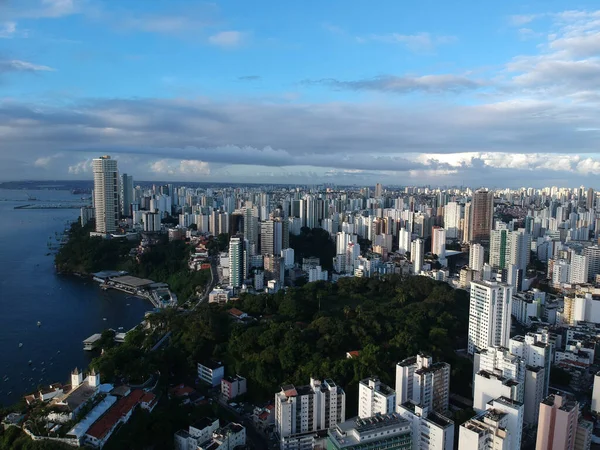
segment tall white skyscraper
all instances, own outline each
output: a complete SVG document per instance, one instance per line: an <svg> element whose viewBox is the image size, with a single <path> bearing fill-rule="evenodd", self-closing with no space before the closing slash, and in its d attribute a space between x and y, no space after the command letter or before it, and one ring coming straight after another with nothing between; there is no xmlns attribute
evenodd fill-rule
<svg viewBox="0 0 600 450"><path fill-rule="evenodd" d="M313 448L315 431L326 430L345 420L345 392L331 380L322 381L311 378L310 385L297 387L293 385L282 386L282 390L275 395L275 431L280 441L280 449L285 450Z"/></svg>
<svg viewBox="0 0 600 450"><path fill-rule="evenodd" d="M395 412L396 395L394 390L384 384L377 378L370 378L362 380L359 384L359 407L358 414L359 418L366 418L371 417L377 414L387 414Z"/></svg>
<svg viewBox="0 0 600 450"><path fill-rule="evenodd" d="M240 237L231 237L229 244L229 255L230 285L235 288L241 287L244 279L244 240Z"/></svg>
<svg viewBox="0 0 600 450"><path fill-rule="evenodd" d="M432 253L436 255L441 259L445 259L446 243L446 231L444 228L434 227L432 231Z"/></svg>
<svg viewBox="0 0 600 450"><path fill-rule="evenodd" d="M510 335L513 287L506 284L486 281L471 281L468 339L468 353L472 355L477 351L493 346L501 346L508 347Z"/></svg>
<svg viewBox="0 0 600 450"><path fill-rule="evenodd" d="M484 255L484 247L480 244L474 244L470 246L469 257L469 268L477 271L481 271L485 262Z"/></svg>
<svg viewBox="0 0 600 450"><path fill-rule="evenodd" d="M113 233L117 230L119 209L118 188L118 178L117 161L110 158L110 156L101 156L103 157L93 159L94 189L94 200L96 223L96 232L101 233Z"/></svg>
<svg viewBox="0 0 600 450"><path fill-rule="evenodd" d="M121 175L120 190L120 215L128 217L132 215L131 206L134 200L133 177L128 175L125 173Z"/></svg>
<svg viewBox="0 0 600 450"><path fill-rule="evenodd" d="M422 271L424 260L424 241L421 239L417 239L411 243L411 261L413 264L413 273L418 275Z"/></svg>
<svg viewBox="0 0 600 450"><path fill-rule="evenodd" d="M460 227L462 208L457 202L450 202L444 206L444 227L447 231L447 237L450 239L456 239L460 237Z"/></svg>
<svg viewBox="0 0 600 450"><path fill-rule="evenodd" d="M410 401L437 412L443 413L448 410L449 399L450 365L443 362L433 363L432 357L421 354L408 358L396 364L396 398L398 406Z"/></svg>
<svg viewBox="0 0 600 450"><path fill-rule="evenodd" d="M572 284L577 284L586 283L588 280L589 264L589 260L588 256L584 255L580 255L573 253L571 255L571 264L569 274L569 282Z"/></svg>
<svg viewBox="0 0 600 450"><path fill-rule="evenodd" d="M411 232L405 228L401 228L398 232L398 237L399 249L398 251L402 254L404 254L411 251Z"/></svg>

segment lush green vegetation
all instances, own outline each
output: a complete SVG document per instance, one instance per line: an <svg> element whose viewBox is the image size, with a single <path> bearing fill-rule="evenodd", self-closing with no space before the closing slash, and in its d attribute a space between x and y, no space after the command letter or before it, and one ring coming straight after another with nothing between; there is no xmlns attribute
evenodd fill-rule
<svg viewBox="0 0 600 450"><path fill-rule="evenodd" d="M129 252L137 243L123 239L103 239L99 237L90 237L90 232L93 231L93 225L82 227L78 221L72 224L70 229L68 242L60 248L55 257L55 263L58 271L65 273L76 273L87 274L107 269L117 270L122 269L129 257Z"/></svg>
<svg viewBox="0 0 600 450"><path fill-rule="evenodd" d="M302 258L314 256L319 257L323 269L330 270L333 268L333 258L336 254L335 244L326 230L319 228L315 228L311 229L306 227L302 227L300 235L296 235L290 234L289 238L290 242L290 247L294 249L296 261L302 263Z"/></svg>
<svg viewBox="0 0 600 450"><path fill-rule="evenodd" d="M69 445L50 441L32 441L20 428L14 427L10 427L6 430L3 430L0 426L0 450L66 450L74 448Z"/></svg>
<svg viewBox="0 0 600 450"><path fill-rule="evenodd" d="M162 236L159 242L148 251L141 255L138 260L130 256L130 250L136 246L139 242L120 239L103 239L99 237L90 237L89 233L93 230L92 226L81 227L78 221L71 225L68 242L60 249L55 258L55 263L58 271L65 273L75 273L88 274L103 270L124 270L136 276L151 279L155 281L168 283L170 288L176 293L180 301L184 302L195 295L198 289L202 289L210 280L210 270L194 271L188 269L188 260L193 247L181 240L169 242L166 236Z"/></svg>
<svg viewBox="0 0 600 450"><path fill-rule="evenodd" d="M310 377L329 377L346 388L350 413L356 401L358 381L374 374L390 385L394 385L394 368L397 361L421 351L432 354L434 358L452 363L452 378L458 380L452 390L469 396L467 380L471 378L472 364L454 355L454 348L464 347L468 323L468 296L465 291L452 289L446 284L422 277L391 276L380 280L357 278L342 279L337 284L313 283L273 295L244 295L235 306L257 319L241 325L229 319L227 311L232 305L223 307L205 304L192 313L183 315L166 312L156 315L173 333L169 346L165 348L162 373L172 373L175 380L195 378L196 363L211 357L223 361L229 374L238 373L248 378L250 399L263 401L271 398L283 383L306 384ZM360 350L360 358L346 360L346 351Z"/></svg>
<svg viewBox="0 0 600 450"><path fill-rule="evenodd" d="M131 259L125 266L126 270L132 274L143 278L147 278L157 281L168 283L170 288L177 294L180 301L184 302L191 298L209 282L211 277L210 270L193 271L188 268L188 262L192 247L184 241L178 240L170 242L164 235L161 241L139 257L138 261Z"/></svg>

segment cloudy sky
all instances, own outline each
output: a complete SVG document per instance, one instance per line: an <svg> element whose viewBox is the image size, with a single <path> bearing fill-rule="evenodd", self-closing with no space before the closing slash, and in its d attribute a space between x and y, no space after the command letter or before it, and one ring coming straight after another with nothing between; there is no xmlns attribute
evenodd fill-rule
<svg viewBox="0 0 600 450"><path fill-rule="evenodd" d="M504 187L560 185L600 187L600 7L599 1L515 0L493 1L470 0L305 0L293 2L274 0L200 2L192 0L0 0L0 180L31 179L91 179L90 160L105 153L119 159L120 168L140 180L170 180L296 183L481 185Z"/></svg>

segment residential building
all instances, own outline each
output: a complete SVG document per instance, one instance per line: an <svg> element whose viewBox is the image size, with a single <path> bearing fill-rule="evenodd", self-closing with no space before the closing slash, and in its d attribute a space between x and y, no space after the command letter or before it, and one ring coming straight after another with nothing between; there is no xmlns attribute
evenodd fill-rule
<svg viewBox="0 0 600 450"><path fill-rule="evenodd" d="M448 202L444 207L444 227L447 231L447 238L452 239L459 239L460 235L461 227L460 227L462 211L462 207L456 202Z"/></svg>
<svg viewBox="0 0 600 450"><path fill-rule="evenodd" d="M120 190L120 212L121 216L128 217L132 215L131 207L134 200L134 196L133 177L125 173L121 175Z"/></svg>
<svg viewBox="0 0 600 450"><path fill-rule="evenodd" d="M281 391L275 395L275 431L280 441L280 450L309 450L313 448L315 431L330 429L345 420L345 392L331 380L320 381L312 378L309 385L297 387L293 385L283 386Z"/></svg>
<svg viewBox="0 0 600 450"><path fill-rule="evenodd" d="M398 232L398 239L399 247L398 249L399 253L404 254L411 251L411 239L412 235L411 231L405 228L401 228Z"/></svg>
<svg viewBox="0 0 600 450"><path fill-rule="evenodd" d="M411 401L398 405L397 412L411 424L412 436L412 450L453 450L454 446L454 437L455 429L453 421L443 415L436 412L429 411L428 407L423 407Z"/></svg>
<svg viewBox="0 0 600 450"><path fill-rule="evenodd" d="M522 441L523 419L523 415L524 407L523 403L506 397L500 397L489 402L487 408L489 410L503 412L507 417L507 429L509 430L510 434L511 449L520 449Z"/></svg>
<svg viewBox="0 0 600 450"><path fill-rule="evenodd" d="M580 255L572 252L569 274L569 283L574 284L578 284L587 283L588 279L589 265L589 257L585 255Z"/></svg>
<svg viewBox="0 0 600 450"><path fill-rule="evenodd" d="M204 363L198 363L197 368L198 378L202 381L208 384L213 387L220 386L221 381L224 377L224 366L220 362L214 361L208 361Z"/></svg>
<svg viewBox="0 0 600 450"><path fill-rule="evenodd" d="M600 413L600 372L597 372L594 377L593 385L593 389L591 403L591 411L595 413Z"/></svg>
<svg viewBox="0 0 600 450"><path fill-rule="evenodd" d="M219 419L205 418L189 426L189 430L180 430L174 434L174 446L175 450L197 450L198 445L202 444L210 439L215 431L219 428Z"/></svg>
<svg viewBox="0 0 600 450"><path fill-rule="evenodd" d="M472 355L477 351L493 346L502 346L507 347L510 334L511 325L512 297L513 287L506 284L486 281L471 281L468 340L468 353Z"/></svg>
<svg viewBox="0 0 600 450"><path fill-rule="evenodd" d="M480 244L474 244L470 246L469 255L469 268L475 271L481 271L485 262L485 258L484 247Z"/></svg>
<svg viewBox="0 0 600 450"><path fill-rule="evenodd" d="M439 259L445 259L446 253L446 229L438 227L433 227L432 232L432 253L438 256Z"/></svg>
<svg viewBox="0 0 600 450"><path fill-rule="evenodd" d="M503 411L487 410L462 424L459 430L459 437L458 450L514 450L511 446L511 433L508 426L509 416Z"/></svg>
<svg viewBox="0 0 600 450"><path fill-rule="evenodd" d="M103 157L93 159L92 163L94 178L94 201L96 224L96 232L107 234L116 232L118 224L119 206L119 198L117 161L108 156L101 156Z"/></svg>
<svg viewBox="0 0 600 450"><path fill-rule="evenodd" d="M244 254L245 256L244 247L244 241L242 237L231 237L229 244L229 268L230 272L229 285L235 288L239 288L242 286L244 279Z"/></svg>
<svg viewBox="0 0 600 450"><path fill-rule="evenodd" d="M387 414L395 412L396 396L395 391L383 383L377 378L372 377L362 380L359 384L359 398L358 417L362 419L373 416L376 414Z"/></svg>
<svg viewBox="0 0 600 450"><path fill-rule="evenodd" d="M412 401L431 411L444 413L448 410L449 398L450 365L443 362L433 363L432 357L423 354L419 354L413 357L408 358L396 364L396 398L397 404L403 404L408 401Z"/></svg>
<svg viewBox="0 0 600 450"><path fill-rule="evenodd" d="M579 405L575 400L556 394L549 396L540 403L539 407L540 409L536 445L536 450L573 450L575 444L579 411Z"/></svg>
<svg viewBox="0 0 600 450"><path fill-rule="evenodd" d="M474 192L472 197L470 209L470 230L469 242L486 242L490 240L490 232L492 228L494 205L494 197L493 192L483 189L481 189Z"/></svg>
<svg viewBox="0 0 600 450"><path fill-rule="evenodd" d="M420 274L423 268L424 258L424 241L421 239L417 239L411 243L411 261L413 265L413 273L417 275Z"/></svg>
<svg viewBox="0 0 600 450"><path fill-rule="evenodd" d="M231 400L237 396L245 394L247 391L246 382L246 378L237 375L233 377L225 377L221 379L221 393L223 397L227 400Z"/></svg>
<svg viewBox="0 0 600 450"><path fill-rule="evenodd" d="M352 419L338 424L328 430L327 446L327 450L371 450L375 449L380 450L410 450L414 448L412 444L412 437L411 424L396 413L382 415L377 415L369 418L359 419L361 418Z"/></svg>

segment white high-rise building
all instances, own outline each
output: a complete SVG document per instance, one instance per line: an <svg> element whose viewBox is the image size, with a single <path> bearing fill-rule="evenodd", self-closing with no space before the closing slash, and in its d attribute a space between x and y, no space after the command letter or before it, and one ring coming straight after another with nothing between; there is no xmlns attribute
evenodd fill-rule
<svg viewBox="0 0 600 450"><path fill-rule="evenodd" d="M600 372L595 374L594 378L592 396L591 405L591 411L595 413L600 413Z"/></svg>
<svg viewBox="0 0 600 450"><path fill-rule="evenodd" d="M484 255L484 247L480 244L474 244L470 246L469 257L469 268L476 271L481 271L485 262Z"/></svg>
<svg viewBox="0 0 600 450"><path fill-rule="evenodd" d="M593 280L596 274L600 274L600 247L597 245L584 248L583 253L585 255L588 257L588 279Z"/></svg>
<svg viewBox="0 0 600 450"><path fill-rule="evenodd" d="M402 228L398 231L399 253L404 254L411 250L411 233L407 228Z"/></svg>
<svg viewBox="0 0 600 450"><path fill-rule="evenodd" d="M421 239L417 239L411 243L411 261L413 264L413 273L417 275L420 274L423 268L424 258L424 241Z"/></svg>
<svg viewBox="0 0 600 450"><path fill-rule="evenodd" d="M411 424L412 444L412 450L453 450L454 446L454 435L455 429L453 421L439 413L430 411L427 407L422 407L411 401L398 405L397 411L399 415Z"/></svg>
<svg viewBox="0 0 600 450"><path fill-rule="evenodd" d="M458 450L512 450L521 448L523 417L523 404L505 397L500 397L489 402L486 406L486 410L463 424L460 428Z"/></svg>
<svg viewBox="0 0 600 450"><path fill-rule="evenodd" d="M230 274L229 285L235 288L239 288L242 286L244 279L244 240L240 237L231 237L229 244L229 266Z"/></svg>
<svg viewBox="0 0 600 450"><path fill-rule="evenodd" d="M119 193L119 185L117 165L117 161L110 158L110 156L101 156L103 157L93 159L94 189L94 200L96 223L96 232L101 233L115 233L118 225L119 201L118 197Z"/></svg>
<svg viewBox="0 0 600 450"><path fill-rule="evenodd" d="M336 255L345 254L347 247L349 243L358 243L358 236L354 234L347 233L342 231L336 234Z"/></svg>
<svg viewBox="0 0 600 450"><path fill-rule="evenodd" d="M479 413L485 410L488 402L502 396L523 402L524 394L525 370L525 363L520 357L510 354L507 348L501 347L489 347L474 355L474 392L473 409Z"/></svg>
<svg viewBox="0 0 600 450"><path fill-rule="evenodd" d="M359 384L359 399L358 418L365 418L371 417L377 414L387 414L395 412L396 395L394 390L384 384L377 378L368 378L363 380Z"/></svg>
<svg viewBox="0 0 600 450"><path fill-rule="evenodd" d="M436 255L441 259L445 259L446 243L446 231L444 228L440 228L434 227L432 235L432 253Z"/></svg>
<svg viewBox="0 0 600 450"><path fill-rule="evenodd" d="M588 256L584 255L580 255L573 253L571 255L571 261L569 275L569 283L576 284L587 283L588 279L589 265L589 260Z"/></svg>
<svg viewBox="0 0 600 450"><path fill-rule="evenodd" d="M444 207L444 227L447 231L447 237L450 239L458 239L460 236L462 206L455 202L448 202Z"/></svg>
<svg viewBox="0 0 600 450"><path fill-rule="evenodd" d="M345 392L331 380L320 381L312 378L309 385L297 387L293 385L282 386L282 390L275 395L275 431L280 441L280 450L301 450L313 448L315 432L319 430L326 430L331 428L345 420Z"/></svg>
<svg viewBox="0 0 600 450"><path fill-rule="evenodd" d="M507 347L510 336L513 287L506 284L484 281L471 281L468 340L468 353L472 355L477 351L490 347L499 346Z"/></svg>
<svg viewBox="0 0 600 450"><path fill-rule="evenodd" d="M405 404L408 400L427 408L431 411L442 413L446 412L448 408L449 400L450 365L443 362L433 363L431 356L420 354L414 357L407 358L396 365L396 394L397 404Z"/></svg>

